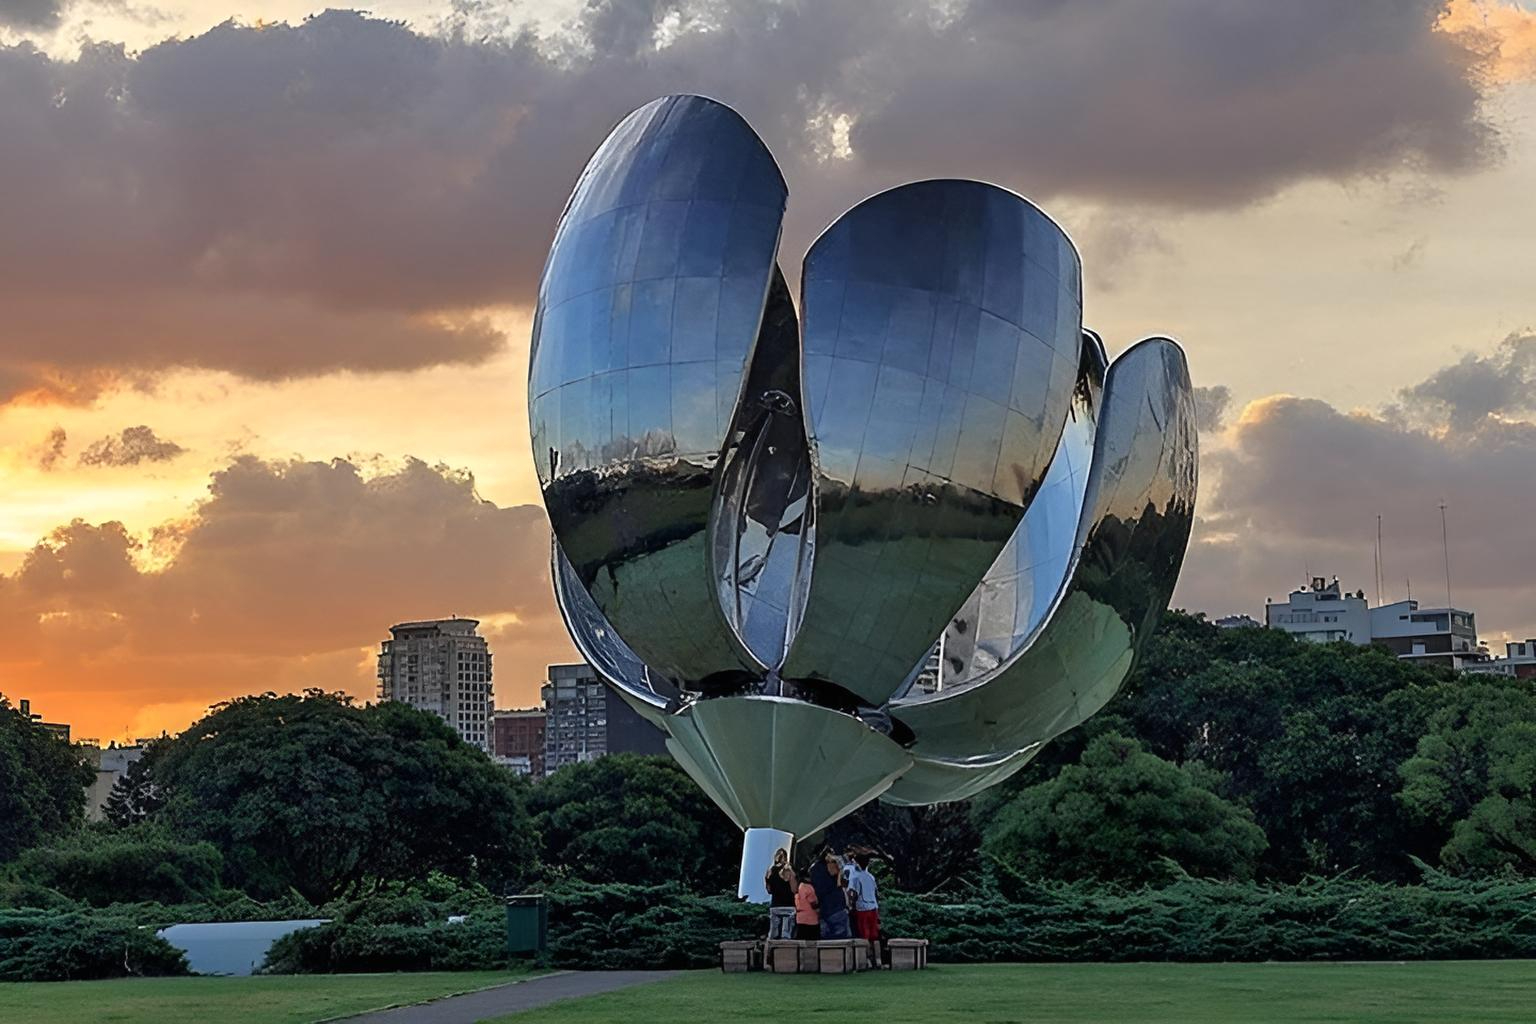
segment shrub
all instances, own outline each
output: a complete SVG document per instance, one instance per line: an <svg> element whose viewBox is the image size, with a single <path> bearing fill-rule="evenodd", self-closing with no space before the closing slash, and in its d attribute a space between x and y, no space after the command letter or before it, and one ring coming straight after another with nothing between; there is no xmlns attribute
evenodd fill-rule
<svg viewBox="0 0 1536 1024"><path fill-rule="evenodd" d="M0 911L0 981L39 981L95 979L134 976L185 975L189 971L182 953L127 916L87 912L19 911Z"/></svg>
<svg viewBox="0 0 1536 1024"><path fill-rule="evenodd" d="M892 891L882 895L881 912L887 934L926 937L933 959L946 962L1129 961L1399 960L1536 957L1536 882L1456 879L1420 866L1424 879L1417 885L1400 886L1353 878L1311 879L1295 885L1228 883L1185 877L1164 886L1119 887L1100 884L1027 881L998 866L998 878L963 895L920 897ZM550 890L548 963L556 967L591 969L698 968L716 964L719 941L764 936L767 911L728 895L698 896L666 886L564 883ZM505 965L503 906L487 894L463 894L458 899L477 901L465 924L448 925L446 903L419 898L414 902L397 897L336 909L334 923L288 935L274 946L266 970L276 973L493 969Z"/></svg>
<svg viewBox="0 0 1536 1024"><path fill-rule="evenodd" d="M423 924L336 921L285 935L272 946L263 970L268 973L363 973L405 971L495 970L507 966L504 914L499 907L472 914L462 923L448 924L445 917Z"/></svg>

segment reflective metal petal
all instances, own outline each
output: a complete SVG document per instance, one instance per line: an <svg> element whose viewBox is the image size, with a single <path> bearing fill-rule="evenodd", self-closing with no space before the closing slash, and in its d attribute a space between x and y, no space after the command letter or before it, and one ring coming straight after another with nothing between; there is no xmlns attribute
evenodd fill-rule
<svg viewBox="0 0 1536 1024"><path fill-rule="evenodd" d="M1066 424L1043 485L1018 528L974 592L947 626L939 651L934 684L948 691L969 685L1006 662L1031 641L1063 595L1078 548L1080 530L1107 361L1101 338L1085 329L1078 376Z"/></svg>
<svg viewBox="0 0 1536 1024"><path fill-rule="evenodd" d="M917 806L965 800L1005 780L1024 768L1043 749L1044 743L1036 743L1023 750L1000 757L980 758L955 761L924 758L914 758L913 766L898 779L880 798L883 802L899 806Z"/></svg>
<svg viewBox="0 0 1536 1024"><path fill-rule="evenodd" d="M967 688L907 696L890 704L890 713L916 734L911 750L919 761L960 762L1022 751L1076 725L1101 708L1119 688L1172 593L1192 525L1198 455L1192 392L1183 351L1171 339L1153 338L1138 343L1113 362L1108 371L1080 533L1083 542L1065 596L1035 638L1011 660ZM890 798L905 798L898 784Z"/></svg>
<svg viewBox="0 0 1536 1024"><path fill-rule="evenodd" d="M898 689L1004 547L1036 493L1060 438L1079 365L1081 342L1080 269L1077 254L1063 232L1035 206L1011 192L978 182L943 180L905 185L864 201L833 224L810 249L804 272L805 395L815 466L812 494L816 524L814 565L801 628L782 669L784 679L830 683L876 706Z"/></svg>
<svg viewBox="0 0 1536 1024"><path fill-rule="evenodd" d="M797 700L763 696L702 699L669 718L668 749L741 828L770 827L805 837L881 794L912 762L896 743L850 716Z"/></svg>
<svg viewBox="0 0 1536 1024"><path fill-rule="evenodd" d="M777 669L801 619L814 541L814 510L809 500L810 458L802 411L798 322L783 274L776 272L741 400L737 405L718 482L711 519L714 544L714 569L721 606L740 639L766 668Z"/></svg>
<svg viewBox="0 0 1536 1024"><path fill-rule="evenodd" d="M649 669L688 685L716 677L744 678L762 669L722 614L712 577L708 523L719 460L772 278L787 189L771 156L745 121L727 107L701 97L673 96L647 104L620 123L588 164L562 216L541 283L530 368L530 417L538 472L552 526L580 584Z"/></svg>
<svg viewBox="0 0 1536 1024"><path fill-rule="evenodd" d="M558 538L552 541L552 572L556 601L568 632L584 660L612 687L632 699L627 702L655 724L663 725L661 714L668 704L680 696L675 686L665 679L652 680L649 670L607 620L580 582L559 544Z"/></svg>

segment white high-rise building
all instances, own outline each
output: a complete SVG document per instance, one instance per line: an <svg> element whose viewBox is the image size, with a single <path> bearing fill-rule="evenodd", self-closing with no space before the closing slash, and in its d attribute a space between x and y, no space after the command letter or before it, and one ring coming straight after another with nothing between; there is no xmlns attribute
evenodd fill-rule
<svg viewBox="0 0 1536 1024"><path fill-rule="evenodd" d="M477 620L458 618L400 623L390 628L392 638L383 642L378 659L379 699L402 701L439 716L468 743L488 752L493 701L492 680L492 657L485 639L476 633Z"/></svg>

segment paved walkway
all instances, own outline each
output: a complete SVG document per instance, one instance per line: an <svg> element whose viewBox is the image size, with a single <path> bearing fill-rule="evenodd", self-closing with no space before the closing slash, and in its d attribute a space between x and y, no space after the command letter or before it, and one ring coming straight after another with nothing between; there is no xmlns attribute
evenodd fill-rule
<svg viewBox="0 0 1536 1024"><path fill-rule="evenodd" d="M474 1024L485 1019L540 1007L560 1000L599 994L674 977L677 971L581 971L557 973L426 1003L369 1013L345 1019L345 1024Z"/></svg>

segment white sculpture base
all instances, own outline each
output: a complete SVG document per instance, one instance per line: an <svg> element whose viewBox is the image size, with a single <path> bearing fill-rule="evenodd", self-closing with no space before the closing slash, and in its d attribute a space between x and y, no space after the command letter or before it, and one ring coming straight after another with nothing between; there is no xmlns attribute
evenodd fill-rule
<svg viewBox="0 0 1536 1024"><path fill-rule="evenodd" d="M765 904L769 902L769 895L764 885L764 877L772 863L776 852L780 849L792 852L793 834L773 828L750 828L745 830L738 886L738 898L745 898L748 902Z"/></svg>

